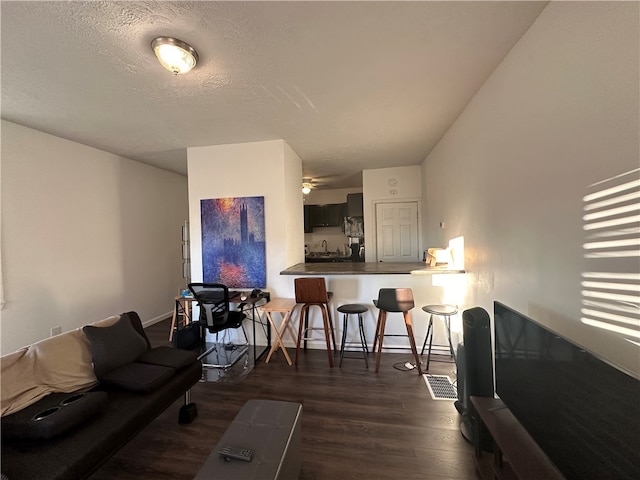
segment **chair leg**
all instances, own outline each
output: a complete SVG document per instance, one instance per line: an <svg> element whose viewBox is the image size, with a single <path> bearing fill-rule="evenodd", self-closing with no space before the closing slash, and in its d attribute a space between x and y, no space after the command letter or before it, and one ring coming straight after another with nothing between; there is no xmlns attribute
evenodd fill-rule
<svg viewBox="0 0 640 480"><path fill-rule="evenodd" d="M303 345L305 352L307 349L307 334L309 327L309 305L305 304L303 308L305 314L304 317Z"/></svg>
<svg viewBox="0 0 640 480"><path fill-rule="evenodd" d="M410 313L407 311L402 313L405 320L405 324L409 338L412 351L414 358L416 362L416 366L419 374L422 374L421 364L420 359L418 355L414 337L413 333L412 324Z"/></svg>
<svg viewBox="0 0 640 480"><path fill-rule="evenodd" d="M379 310L376 325L373 348L372 350L375 354L376 350L376 346L379 338L380 325L382 312L383 311Z"/></svg>
<svg viewBox="0 0 640 480"><path fill-rule="evenodd" d="M332 341L333 341L333 352L337 351L335 335L334 325L333 325L331 309L329 308L328 304L324 304L327 312L329 323Z"/></svg>
<svg viewBox="0 0 640 480"><path fill-rule="evenodd" d="M245 338L245 344L248 345L249 345L248 337L245 329L244 324L241 324L241 328L243 332L243 334Z"/></svg>
<svg viewBox="0 0 640 480"><path fill-rule="evenodd" d="M423 355L426 345L427 341L429 338L430 333L432 333L433 321L433 315L431 315L430 318L427 331L425 338L420 355Z"/></svg>
<svg viewBox="0 0 640 480"><path fill-rule="evenodd" d="M364 351L368 354L369 352L365 334L363 321L362 314L358 314L359 326L361 334L362 344L363 342Z"/></svg>
<svg viewBox="0 0 640 480"><path fill-rule="evenodd" d="M324 326L324 330L328 356L330 369L333 367L333 358L332 360L333 353L331 347L331 342L330 333L333 333L333 330L329 331L330 326L327 309L326 309L325 305L320 305ZM335 337L334 339L334 347L335 345Z"/></svg>
<svg viewBox="0 0 640 480"><path fill-rule="evenodd" d="M339 365L341 368L343 359L346 340L347 334L347 314L343 314L343 323L342 338L340 350L340 360Z"/></svg>
<svg viewBox="0 0 640 480"><path fill-rule="evenodd" d="M428 353L427 358L427 362L426 367L427 371L429 370L430 360L431 353L432 349L433 338L434 334L433 332L434 328L432 327L431 335L430 337ZM430 321L432 322L432 317Z"/></svg>
<svg viewBox="0 0 640 480"><path fill-rule="evenodd" d="M378 373L380 363L382 346L383 344L384 333L386 321L386 311L381 310L379 314L378 338L378 349L376 357L376 365L375 372Z"/></svg>
<svg viewBox="0 0 640 480"><path fill-rule="evenodd" d="M298 361L301 341L303 336L304 318L306 313L308 316L308 306L303 304L300 314L299 328L297 341L296 346L296 350L295 365L298 366Z"/></svg>
<svg viewBox="0 0 640 480"><path fill-rule="evenodd" d="M368 353L368 349L366 343L366 339L364 329L363 322L361 314L358 314L359 327L359 331L361 340L361 345L365 362L366 368L368 368L368 361L367 357Z"/></svg>
<svg viewBox="0 0 640 480"><path fill-rule="evenodd" d="M456 353L452 344L451 335L451 328L450 326L451 318L450 316L446 316L445 324L451 356L455 364L457 362Z"/></svg>

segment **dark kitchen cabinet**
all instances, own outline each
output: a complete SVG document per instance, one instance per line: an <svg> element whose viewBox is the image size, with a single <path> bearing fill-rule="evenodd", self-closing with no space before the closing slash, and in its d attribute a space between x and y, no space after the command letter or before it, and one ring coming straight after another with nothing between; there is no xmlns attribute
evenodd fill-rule
<svg viewBox="0 0 640 480"><path fill-rule="evenodd" d="M327 205L327 226L342 226L346 215L346 204L331 204Z"/></svg>
<svg viewBox="0 0 640 480"><path fill-rule="evenodd" d="M305 203L304 208L304 232L307 233L312 233L313 231L313 227L311 217L311 205L306 205Z"/></svg>
<svg viewBox="0 0 640 480"><path fill-rule="evenodd" d="M323 226L327 226L327 220L326 205L310 205L310 213L311 225L312 227Z"/></svg>
<svg viewBox="0 0 640 480"><path fill-rule="evenodd" d="M363 193L354 193L347 195L347 216L352 217L363 217Z"/></svg>
<svg viewBox="0 0 640 480"><path fill-rule="evenodd" d="M314 226L315 227L342 226L346 212L346 204L313 205L305 205L305 233L311 232Z"/></svg>

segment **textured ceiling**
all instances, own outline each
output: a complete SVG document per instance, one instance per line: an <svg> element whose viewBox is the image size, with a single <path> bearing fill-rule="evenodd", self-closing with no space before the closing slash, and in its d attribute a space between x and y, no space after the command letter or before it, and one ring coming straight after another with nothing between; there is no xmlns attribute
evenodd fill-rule
<svg viewBox="0 0 640 480"><path fill-rule="evenodd" d="M420 164L469 101L548 2L151 2L61 2L1 1L1 118L186 175L186 147L279 139L284 139L302 159L304 175L337 188L360 185L362 169ZM191 73L176 77L159 66L149 45L156 36L174 36L196 47L201 61Z"/></svg>

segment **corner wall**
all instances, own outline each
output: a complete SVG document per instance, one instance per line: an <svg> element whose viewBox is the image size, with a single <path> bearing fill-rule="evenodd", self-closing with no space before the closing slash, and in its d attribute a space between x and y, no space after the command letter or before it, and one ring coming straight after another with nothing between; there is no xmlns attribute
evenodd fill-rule
<svg viewBox="0 0 640 480"><path fill-rule="evenodd" d="M466 108L423 164L424 203L426 244L446 244L447 239L464 235L469 287L466 293L466 306L480 305L493 315L493 300L498 300L565 335L625 369L640 375L640 348L616 335L581 323L582 274L590 268L584 256L583 199L592 184L639 168L639 2L551 2ZM639 273L638 256L625 259L631 272ZM603 271L616 271L614 263L602 261ZM445 220L446 229L438 228L439 220ZM638 179L637 169L630 177Z"/></svg>
<svg viewBox="0 0 640 480"><path fill-rule="evenodd" d="M421 207L423 203L421 176L421 167L417 165L363 170L363 190L364 202L363 207L365 231L365 254L367 262L377 262L376 207L378 203L411 202L418 202L418 246L424 244L421 221L422 217ZM417 262L421 258L416 258Z"/></svg>
<svg viewBox="0 0 640 480"><path fill-rule="evenodd" d="M183 284L181 261L181 226L187 217L187 181L185 177L2 120L2 246L5 304L1 314L2 353L9 353L23 346L48 337L53 327L60 326L64 332L124 311L135 310L146 323L168 317L173 309L173 299Z"/></svg>
<svg viewBox="0 0 640 480"><path fill-rule="evenodd" d="M267 256L267 288L273 296L292 297L293 287L290 277L278 275L281 271L294 264L304 262L304 232L301 184L302 172L301 160L283 140L188 148L188 172L192 281L202 281L202 269L200 200L205 199L252 196L265 196L265 228Z"/></svg>

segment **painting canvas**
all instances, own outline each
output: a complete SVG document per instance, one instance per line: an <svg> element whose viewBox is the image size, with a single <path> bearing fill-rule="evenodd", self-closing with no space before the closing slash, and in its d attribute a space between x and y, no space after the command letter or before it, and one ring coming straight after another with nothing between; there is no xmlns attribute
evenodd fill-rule
<svg viewBox="0 0 640 480"><path fill-rule="evenodd" d="M208 283L222 283L231 288L266 288L266 257L265 238L264 197L238 197L234 198L201 199L202 250L203 260L203 282Z"/></svg>

